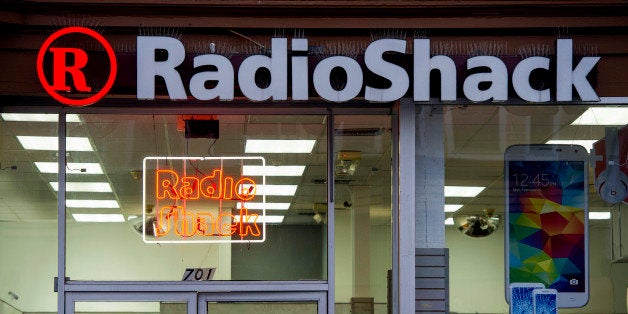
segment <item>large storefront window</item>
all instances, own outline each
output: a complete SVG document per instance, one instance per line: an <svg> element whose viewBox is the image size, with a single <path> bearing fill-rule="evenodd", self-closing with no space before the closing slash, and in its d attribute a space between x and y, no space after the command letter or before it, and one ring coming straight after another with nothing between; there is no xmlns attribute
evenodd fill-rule
<svg viewBox="0 0 628 314"><path fill-rule="evenodd" d="M58 181L57 147L58 118L57 114L12 114L2 113L0 123L0 248L2 256L0 260L0 313L20 313L16 309L27 312L43 312L54 311L56 304L56 294L52 288L52 278L57 276L57 200L53 182ZM70 115L69 124L77 124Z"/></svg>
<svg viewBox="0 0 628 314"><path fill-rule="evenodd" d="M343 116L335 116L334 158L335 192L335 263L336 313L386 313L391 288L387 271L392 269L391 186L391 175L392 137L390 116Z"/></svg>
<svg viewBox="0 0 628 314"><path fill-rule="evenodd" d="M68 158L72 163L88 163L103 170L97 173L67 174L67 275L73 280L154 281L181 281L187 268L216 268L211 280L326 280L327 235L326 224L316 220L317 208L327 202L327 129L325 116L186 115L95 115L81 115L82 124L68 126L67 136L85 138L88 145L85 151L71 152ZM268 221L265 225L265 238L262 243L262 209L265 205ZM97 191L79 190L87 182L103 187ZM236 222L244 215L246 223ZM147 234L143 238L142 227Z"/></svg>
<svg viewBox="0 0 628 314"><path fill-rule="evenodd" d="M505 203L504 154L509 146L520 144L534 144L559 143L581 145L588 151L594 148L590 156L591 163L585 162L584 168L588 175L585 189L588 194L589 228L589 302L583 309L570 309L574 312L601 313L612 313L625 307L621 302L625 302L626 264L612 262L622 259L611 246L621 244L621 213L627 208L625 203L612 204L600 197L596 190L595 179L601 171L594 168L595 161L607 153L594 142L605 139L605 130L610 127L624 128L619 144L622 149L620 165L626 167L626 106L606 107L593 107L573 105L551 106L447 106L444 115L446 176L445 181L446 241L450 251L450 310L457 312L483 312L500 313L509 312L505 297L504 233L508 228L524 240L527 252L520 248L521 255L511 255L511 259L524 258L524 253L534 258L541 250L534 251L534 241L541 240L547 245L542 249L548 254L558 254L556 250L572 250L577 244L547 235L548 239L532 239L527 236L540 235L534 214L530 212L511 226L505 225ZM530 269L531 273L551 274L551 271L569 273L568 267L578 267L577 252L551 262L547 261L547 273L537 269ZM457 194L453 187L468 187L477 189L473 194ZM575 229L577 221L565 218L565 224L570 222ZM537 224L543 224L542 212L538 213L541 219ZM521 219L528 217L532 217L526 223Z"/></svg>

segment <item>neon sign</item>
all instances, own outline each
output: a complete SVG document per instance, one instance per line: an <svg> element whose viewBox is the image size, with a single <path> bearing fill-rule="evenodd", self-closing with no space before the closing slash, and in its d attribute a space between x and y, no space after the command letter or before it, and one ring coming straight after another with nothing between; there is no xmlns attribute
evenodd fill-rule
<svg viewBox="0 0 628 314"><path fill-rule="evenodd" d="M263 242L265 238L265 223L259 218L265 216L265 210L252 210L247 208L247 202L252 201L265 203L265 195L258 195L258 183L265 184L265 177L239 177L235 175L246 165L265 165L265 160L261 157L146 157L144 161L144 208L153 208L152 213L144 213L144 224L152 224L151 228L144 228L143 240L148 243L180 243L197 242L210 243L233 242ZM146 234L146 230L154 230L153 234Z"/></svg>

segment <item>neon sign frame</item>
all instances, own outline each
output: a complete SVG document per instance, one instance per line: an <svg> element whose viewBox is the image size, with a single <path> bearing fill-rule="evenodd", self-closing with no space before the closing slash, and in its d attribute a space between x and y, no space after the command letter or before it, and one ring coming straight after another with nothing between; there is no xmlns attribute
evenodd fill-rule
<svg viewBox="0 0 628 314"><path fill-rule="evenodd" d="M264 205L261 210L252 210L261 214L250 214L248 209L242 205L237 214L230 211L223 212L222 201L236 201L245 204L256 197L261 197L261 202L266 205L266 197L264 193L257 194L259 183L248 177L242 177L237 180L224 174L225 162L250 161L258 160L263 168L267 164L262 156L243 156L241 157L145 157L143 161L143 190L142 205L145 209L153 198L156 206L160 201L172 200L174 204L161 207L155 206L154 210L155 218L154 227L157 237L149 237L146 233L147 228L143 228L142 238L145 243L260 243L265 241L266 235L266 221L262 218L262 222L257 222L257 217L265 217L267 212ZM218 202L218 210L220 214L215 216L206 211L196 212L186 211L187 201L193 202L200 200ZM192 162L216 162L220 167L211 167L211 175L202 174L201 178L194 175L187 175L185 165L188 161L198 174L199 170ZM160 168L160 161L168 163L179 161L183 163L183 174L171 167ZM246 220L242 222L235 222L234 216L240 216L241 221L243 217L254 217L254 221ZM145 210L142 215L145 227L149 218ZM266 175L261 175L261 186L266 185ZM248 191L237 189L246 186L250 186ZM230 218L228 223L222 223L225 217ZM151 162L156 164L154 168L148 167ZM175 234L179 239L171 239ZM180 215L184 219L179 222ZM180 201L182 206L175 204ZM247 235L255 238L245 238ZM214 180L218 180L218 187ZM170 235L169 239L164 237ZM162 229L167 226L167 230Z"/></svg>

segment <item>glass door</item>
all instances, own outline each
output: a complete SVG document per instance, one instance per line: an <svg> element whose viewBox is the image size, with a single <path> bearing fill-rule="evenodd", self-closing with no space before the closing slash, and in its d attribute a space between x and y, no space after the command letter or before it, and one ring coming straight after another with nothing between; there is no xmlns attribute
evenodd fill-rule
<svg viewBox="0 0 628 314"><path fill-rule="evenodd" d="M147 313L154 314L192 314L196 313L196 293L152 292L66 292L66 304L65 313L69 314L80 313Z"/></svg>
<svg viewBox="0 0 628 314"><path fill-rule="evenodd" d="M327 297L325 292L248 292L234 293L230 293L207 293L199 294L198 299L198 314L205 314L217 313L224 314L300 314L319 314L326 313L327 305Z"/></svg>

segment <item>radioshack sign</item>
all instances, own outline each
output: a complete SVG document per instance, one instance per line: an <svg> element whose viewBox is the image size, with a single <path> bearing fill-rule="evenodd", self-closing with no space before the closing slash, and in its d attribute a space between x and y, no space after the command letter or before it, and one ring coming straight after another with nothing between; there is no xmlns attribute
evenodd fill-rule
<svg viewBox="0 0 628 314"><path fill-rule="evenodd" d="M275 38L271 40L270 55L250 55L236 65L227 57L217 54L194 55L190 68L184 70L187 53L182 42L176 38L159 36L138 36L136 60L136 95L139 100L152 100L156 98L157 80L165 82L165 91L171 100L211 100L230 101L234 99L237 86L243 96L253 101L306 101L317 97L332 102L343 102L360 99L372 102L391 102L407 95L417 102L430 101L430 72L439 71L440 100L445 101L456 101L460 96L474 102L507 101L513 91L519 98L529 102L542 103L553 100L568 102L574 99L573 90L582 101L600 101L587 77L601 57L585 57L574 61L572 39L557 39L555 59L541 56L533 56L521 60L510 70L501 58L494 56L476 56L466 59L466 73L461 76L452 57L442 55L431 56L429 39L415 39L410 42L399 39L380 39L369 44L363 52L364 62L345 56L327 56L312 66L308 38ZM73 27L54 33L42 46L38 59L38 70L42 85L54 98L67 105L88 105L103 97L111 86L107 84L95 95L78 100L64 96L63 92L72 91L89 95L91 86L84 84L89 55L78 47L52 46L58 39L72 32L80 32L92 37L103 46L110 57L111 72L110 79L115 77L115 56L104 39L83 28ZM552 82L545 82L539 86L529 82L536 70L551 72ZM410 57L411 65L405 67L384 57L391 54ZM45 75L43 63L45 54L52 54L52 75ZM262 68L269 76L269 83L260 86L255 77ZM346 79L340 85L332 84L334 72L342 71ZM184 77L181 71L194 72L190 77ZM385 84L369 82L374 77ZM73 87L69 86L68 77L72 77Z"/></svg>
<svg viewBox="0 0 628 314"><path fill-rule="evenodd" d="M143 217L143 241L149 243L180 243L199 242L203 243L246 242L263 242L265 238L266 224L264 219L266 215L264 194L265 176L247 177L240 175L244 166L265 166L264 157L146 157L143 163L143 203L145 210Z"/></svg>

